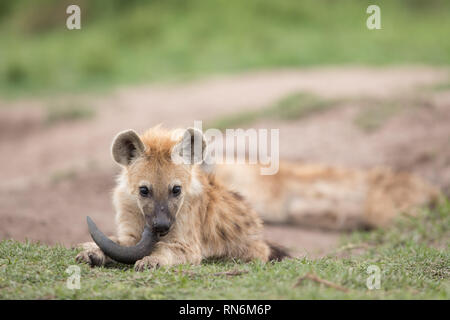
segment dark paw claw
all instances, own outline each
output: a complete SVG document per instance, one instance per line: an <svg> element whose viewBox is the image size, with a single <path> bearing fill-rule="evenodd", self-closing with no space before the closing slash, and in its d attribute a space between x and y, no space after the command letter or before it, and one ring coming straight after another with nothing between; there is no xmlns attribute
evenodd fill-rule
<svg viewBox="0 0 450 320"><path fill-rule="evenodd" d="M90 265L93 266L101 266L102 264L102 259L97 254L93 253L89 253L88 256L90 261Z"/></svg>

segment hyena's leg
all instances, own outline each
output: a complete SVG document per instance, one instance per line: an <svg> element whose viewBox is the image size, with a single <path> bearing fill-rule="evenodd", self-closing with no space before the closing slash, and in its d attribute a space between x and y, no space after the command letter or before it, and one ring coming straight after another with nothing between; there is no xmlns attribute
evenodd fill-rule
<svg viewBox="0 0 450 320"><path fill-rule="evenodd" d="M270 248L267 243L261 240L254 240L244 244L244 249L240 243L236 249L236 254L232 254L232 258L238 258L246 262L253 260L260 260L266 263L269 259L270 252Z"/></svg>
<svg viewBox="0 0 450 320"><path fill-rule="evenodd" d="M179 264L187 263L194 264L200 264L202 260L201 252L199 248L191 244L187 244L175 242L166 243L164 242L157 243L154 251L150 255L143 258L135 263L135 271L142 271L146 269L150 269L155 268L162 266L171 266Z"/></svg>
<svg viewBox="0 0 450 320"><path fill-rule="evenodd" d="M101 250L94 242L86 242L78 245L77 248L81 248L83 250L76 257L76 261L79 263L86 263L92 266L102 266L110 262L110 260Z"/></svg>

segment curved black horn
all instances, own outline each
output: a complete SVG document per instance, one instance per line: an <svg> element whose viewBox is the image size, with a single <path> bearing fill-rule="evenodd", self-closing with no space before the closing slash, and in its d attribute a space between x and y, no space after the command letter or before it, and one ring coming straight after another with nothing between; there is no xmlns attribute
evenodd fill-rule
<svg viewBox="0 0 450 320"><path fill-rule="evenodd" d="M101 232L89 216L87 216L87 223L92 239L107 256L116 261L128 264L132 264L137 261L148 255L152 252L154 245L158 240L158 235L151 230L146 224L143 231L141 240L134 246L128 247L122 246L114 242Z"/></svg>

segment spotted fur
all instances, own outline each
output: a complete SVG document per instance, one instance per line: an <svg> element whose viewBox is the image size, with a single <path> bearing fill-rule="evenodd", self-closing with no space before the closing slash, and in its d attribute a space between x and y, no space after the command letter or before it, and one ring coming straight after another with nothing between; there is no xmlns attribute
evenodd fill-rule
<svg viewBox="0 0 450 320"><path fill-rule="evenodd" d="M126 141L118 147L113 146L113 156L123 167L114 191L113 202L116 210L117 242L128 246L136 244L139 240L146 220L143 213L146 208L139 200L138 188L143 183L151 183L155 190L163 190L175 180L182 186L183 192L176 204L169 201L169 208L173 213L174 222L168 234L161 238L151 255L136 262L135 267L137 271L160 266L170 266L183 263L200 264L203 259L212 257L219 258L239 259L243 261L258 259L265 262L270 258L278 260L287 255L280 250L271 248L262 238L263 221L239 193L227 189L213 173L203 170L200 164L173 164L170 156L172 151L183 139L173 139L174 133L157 127L147 131L139 137L139 142L129 131L117 137ZM76 259L90 263L103 265L108 260L97 247L84 245L86 249ZM133 153L129 157L125 156L122 149L130 149ZM119 156L114 155L114 150L120 150ZM138 147L129 146L133 141ZM135 153L141 149L140 154Z"/></svg>

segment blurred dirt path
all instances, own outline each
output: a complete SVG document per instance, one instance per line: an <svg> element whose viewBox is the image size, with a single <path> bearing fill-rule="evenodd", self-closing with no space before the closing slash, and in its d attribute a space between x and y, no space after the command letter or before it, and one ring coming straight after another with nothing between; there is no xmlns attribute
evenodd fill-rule
<svg viewBox="0 0 450 320"><path fill-rule="evenodd" d="M448 70L424 67L369 68L355 67L268 71L204 79L184 84L151 85L119 89L103 96L65 96L52 98L52 103L78 101L94 106L97 111L93 119L69 123L60 123L50 126L44 124L47 99L27 99L11 102L0 100L0 221L0 238L12 238L22 240L26 237L52 244L59 242L68 245L89 239L83 218L89 213L107 232L113 232L113 215L110 197L116 168L110 158L109 147L112 139L117 132L129 128L140 131L159 123L169 127L193 125L194 120L205 121L245 109L261 108L293 92L311 92L323 98L359 97L385 99L394 95L407 95L421 88L447 80ZM364 167L381 164L412 170L438 183L450 182L450 170L439 171L439 178L434 165L445 168L450 160L450 156L433 156L450 142L449 109L450 93L433 94L431 108L423 108L392 117L381 129L367 134L355 125L354 118L362 107L356 102L290 122L260 121L254 126L280 128L280 158L298 159ZM280 231L279 226L266 229L267 237L291 247L295 244L314 255L320 255L336 245L338 235L308 230Z"/></svg>

